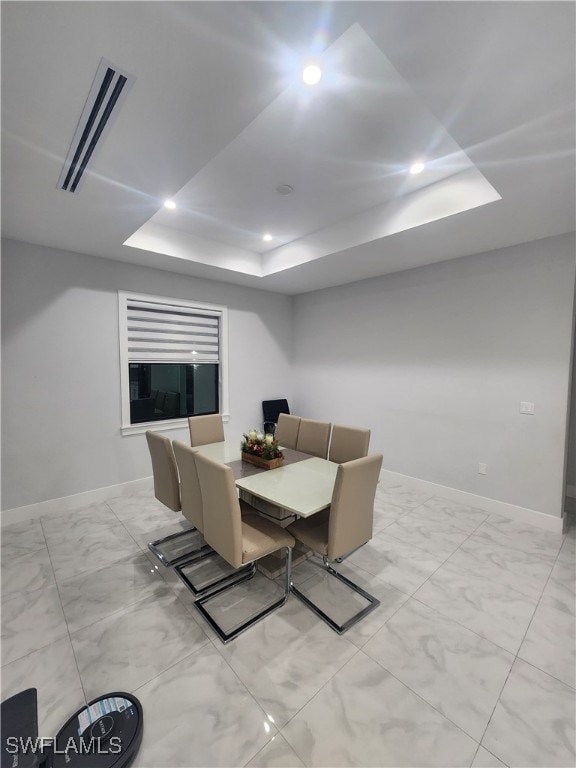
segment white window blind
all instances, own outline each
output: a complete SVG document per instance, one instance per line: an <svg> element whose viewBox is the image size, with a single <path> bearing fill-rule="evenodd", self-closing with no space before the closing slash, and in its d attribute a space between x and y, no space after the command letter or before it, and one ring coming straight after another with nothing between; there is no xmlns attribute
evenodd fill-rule
<svg viewBox="0 0 576 768"><path fill-rule="evenodd" d="M185 419L177 419L131 424L129 367L131 363L151 363L218 364L220 410L225 423L229 420L228 401L228 330L227 310L225 306L119 291L119 328L122 417L121 434L126 435L140 433L150 429L154 430L180 428L187 423Z"/></svg>
<svg viewBox="0 0 576 768"><path fill-rule="evenodd" d="M141 300L127 297L126 302L127 346L129 362L220 362L220 322L221 312L202 309L187 304L169 303L159 300Z"/></svg>

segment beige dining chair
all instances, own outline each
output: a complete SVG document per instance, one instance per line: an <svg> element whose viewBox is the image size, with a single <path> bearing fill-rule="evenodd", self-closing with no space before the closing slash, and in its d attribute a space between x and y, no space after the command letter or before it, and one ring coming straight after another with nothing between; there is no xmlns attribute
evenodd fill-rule
<svg viewBox="0 0 576 768"><path fill-rule="evenodd" d="M180 479L180 489L182 513L192 523L202 536L197 548L189 553L189 557L177 564L175 569L178 576L191 591L197 596L205 595L212 590L237 578L236 569L231 569L227 567L215 569L217 575L207 579L198 574L198 568L190 566L200 560L211 557L221 559L204 538L204 520L203 503L196 464L197 450L179 441L173 441L172 445ZM194 576L200 576L195 581Z"/></svg>
<svg viewBox="0 0 576 768"><path fill-rule="evenodd" d="M225 441L222 418L221 414L211 414L213 415L195 416L189 417L188 422L189 426L191 446L194 447L202 445Z"/></svg>
<svg viewBox="0 0 576 768"><path fill-rule="evenodd" d="M332 462L340 464L367 456L368 454L371 433L369 429L349 427L335 424L332 429L329 453L327 458Z"/></svg>
<svg viewBox="0 0 576 768"><path fill-rule="evenodd" d="M171 442L168 438L156 432L146 431L146 438L151 458L152 466L155 498L174 512L180 512L182 508L178 472ZM147 543L150 550L165 566L172 566L184 560L197 548L199 536L192 520L193 527Z"/></svg>
<svg viewBox="0 0 576 768"><path fill-rule="evenodd" d="M195 606L217 633L222 641L226 643L283 604L288 597L291 581L291 554L295 541L293 536L284 529L261 517L245 502L238 499L232 468L199 454L195 457L203 504L204 537L207 543L237 570L249 564L252 571L247 575L242 575L233 584L225 586L208 596L196 601ZM255 572L255 564L257 560L280 549L286 549L286 574L284 591L281 597L253 616L237 625L229 633L221 627L209 611L210 603L226 591L251 578Z"/></svg>
<svg viewBox="0 0 576 768"><path fill-rule="evenodd" d="M297 443L301 418L299 417L282 413L279 415L274 435L280 446L295 450Z"/></svg>
<svg viewBox="0 0 576 768"><path fill-rule="evenodd" d="M321 458L326 459L328 454L328 446L330 438L330 434L331 424L316 420L301 418L296 447L297 450Z"/></svg>
<svg viewBox="0 0 576 768"><path fill-rule="evenodd" d="M372 536L374 499L383 457L380 453L339 464L329 514L318 513L307 518L301 518L286 529L300 542L322 557L324 566L328 573L362 596L368 604L340 625L323 611L295 586L290 589L321 618L340 634L346 631L378 606L380 601L331 567L330 563L347 555L369 541Z"/></svg>

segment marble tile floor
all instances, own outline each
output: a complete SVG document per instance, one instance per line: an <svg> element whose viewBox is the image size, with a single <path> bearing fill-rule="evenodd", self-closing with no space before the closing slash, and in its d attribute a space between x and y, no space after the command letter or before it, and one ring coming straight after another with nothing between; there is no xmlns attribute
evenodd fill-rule
<svg viewBox="0 0 576 768"><path fill-rule="evenodd" d="M144 707L145 733L135 766L154 768L198 766L475 766L567 766L575 766L575 527L557 535L489 514L398 483L382 482L377 491L373 540L336 567L380 599L380 607L342 637L334 633L296 598L229 644L223 645L193 606L193 597L172 570L163 568L146 549L146 542L187 526L145 492L2 528L2 699L32 685L39 690L40 735L50 736L88 699L111 690L127 690L139 698ZM311 561L305 561L293 575L301 588L339 614L346 611L346 594ZM245 600L271 588L260 574Z"/></svg>

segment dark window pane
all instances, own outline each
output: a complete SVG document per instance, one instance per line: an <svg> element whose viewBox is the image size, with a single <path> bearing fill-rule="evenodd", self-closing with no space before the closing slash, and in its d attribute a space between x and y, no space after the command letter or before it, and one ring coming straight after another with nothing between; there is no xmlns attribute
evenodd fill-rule
<svg viewBox="0 0 576 768"><path fill-rule="evenodd" d="M218 364L211 363L199 364L157 363L130 363L129 368L131 424L135 423L205 414L219 413Z"/></svg>

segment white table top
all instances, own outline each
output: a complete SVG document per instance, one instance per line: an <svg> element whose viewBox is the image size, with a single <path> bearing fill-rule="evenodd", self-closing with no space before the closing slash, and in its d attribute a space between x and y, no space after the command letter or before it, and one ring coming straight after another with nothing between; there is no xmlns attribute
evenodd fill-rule
<svg viewBox="0 0 576 768"><path fill-rule="evenodd" d="M308 517L330 506L338 465L323 459L312 457L309 459L272 470L266 470L259 474L237 480L236 485L260 498L292 512L301 517Z"/></svg>
<svg viewBox="0 0 576 768"><path fill-rule="evenodd" d="M256 474L236 480L237 487L273 504L293 512L300 517L308 517L317 512L330 506L338 465L325 459L312 457L272 470L264 470ZM199 452L212 459L226 464L241 460L240 440L219 442L196 447Z"/></svg>
<svg viewBox="0 0 576 768"><path fill-rule="evenodd" d="M235 441L230 440L202 445L195 448L202 454L215 461L226 464L236 461L240 461L242 457L241 448L241 441L239 439Z"/></svg>

